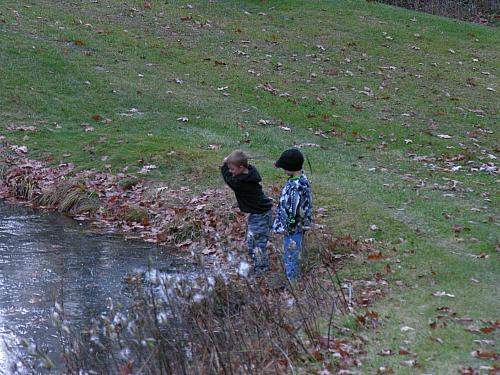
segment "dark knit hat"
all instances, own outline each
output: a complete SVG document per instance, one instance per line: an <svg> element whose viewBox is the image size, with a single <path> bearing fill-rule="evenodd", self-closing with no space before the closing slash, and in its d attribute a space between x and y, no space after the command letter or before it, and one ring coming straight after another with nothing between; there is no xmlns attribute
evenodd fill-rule
<svg viewBox="0 0 500 375"><path fill-rule="evenodd" d="M302 169L304 158L301 152L297 148L293 148L287 150L282 153L279 159L275 163L275 167L290 171L298 171Z"/></svg>

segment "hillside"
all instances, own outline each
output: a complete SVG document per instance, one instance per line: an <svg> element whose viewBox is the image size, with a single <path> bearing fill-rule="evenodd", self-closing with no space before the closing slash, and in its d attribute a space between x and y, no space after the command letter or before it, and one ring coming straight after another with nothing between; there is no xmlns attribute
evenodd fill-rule
<svg viewBox="0 0 500 375"><path fill-rule="evenodd" d="M335 236L350 236L375 243L381 255L374 258L360 253L343 268L340 275L347 280L385 280L374 285L386 296L369 301L369 310L377 311L381 321L375 329L361 331L368 341L368 353L359 372L372 374L385 365L398 373L456 373L462 367L498 366L496 349L476 340L499 339L498 314L500 307L498 198L500 30L363 1L158 1L84 2L3 0L0 6L0 139L27 148L27 156L54 165L70 162L79 170L93 169L115 173L147 171L146 178L197 191L222 185L217 164L232 150L239 147L251 153L268 189L283 184L284 176L270 164L286 147L300 146L309 159L306 171L312 181L316 208ZM399 355L400 347L415 355ZM491 333L480 328L495 327Z"/></svg>

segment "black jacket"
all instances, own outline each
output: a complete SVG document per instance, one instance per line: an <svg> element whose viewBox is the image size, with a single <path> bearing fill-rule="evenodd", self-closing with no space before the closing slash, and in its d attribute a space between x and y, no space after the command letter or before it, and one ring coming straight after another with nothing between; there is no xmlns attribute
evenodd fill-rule
<svg viewBox="0 0 500 375"><path fill-rule="evenodd" d="M272 201L264 193L260 184L262 180L260 175L255 167L251 165L248 166L248 173L235 176L233 177L225 163L221 168L221 173L224 180L230 188L234 191L240 210L246 213L264 213L272 208Z"/></svg>

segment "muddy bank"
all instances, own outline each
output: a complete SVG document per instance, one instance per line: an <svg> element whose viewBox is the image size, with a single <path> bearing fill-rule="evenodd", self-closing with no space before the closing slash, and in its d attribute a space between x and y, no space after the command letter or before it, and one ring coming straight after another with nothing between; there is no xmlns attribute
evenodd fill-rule
<svg viewBox="0 0 500 375"><path fill-rule="evenodd" d="M245 216L232 206L232 201L225 190L208 189L195 196L189 187L175 188L165 184L153 183L135 175L120 173L115 175L91 170L76 172L73 164L65 163L54 166L47 166L42 162L26 158L23 150L16 146L3 145L0 149L0 197L9 202L19 203L27 206L58 211L75 219L89 221L92 227L105 232L121 232L129 239L138 239L165 246L175 246L181 251L206 257L208 261L223 260L228 250L241 248L245 231Z"/></svg>

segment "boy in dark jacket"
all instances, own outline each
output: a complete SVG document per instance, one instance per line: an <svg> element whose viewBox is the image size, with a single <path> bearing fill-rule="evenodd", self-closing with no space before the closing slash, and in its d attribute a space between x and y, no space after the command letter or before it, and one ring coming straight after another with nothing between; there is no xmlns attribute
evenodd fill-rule
<svg viewBox="0 0 500 375"><path fill-rule="evenodd" d="M249 255L254 264L254 269L257 275L263 274L269 267L269 260L267 252L267 245L272 219L272 201L264 193L260 184L262 180L256 168L248 163L248 157L243 151L235 150L222 161L221 172L222 176L227 185L234 191L240 210L248 214L247 243Z"/></svg>
<svg viewBox="0 0 500 375"><path fill-rule="evenodd" d="M275 163L275 167L284 169L288 179L281 193L273 225L273 231L276 233L284 234L284 264L286 276L290 281L294 281L298 278L300 262L300 254L302 246L302 242L305 231L311 229L312 221L312 197L310 184L302 169L304 158L301 152L297 149L293 148L283 152L280 157Z"/></svg>

